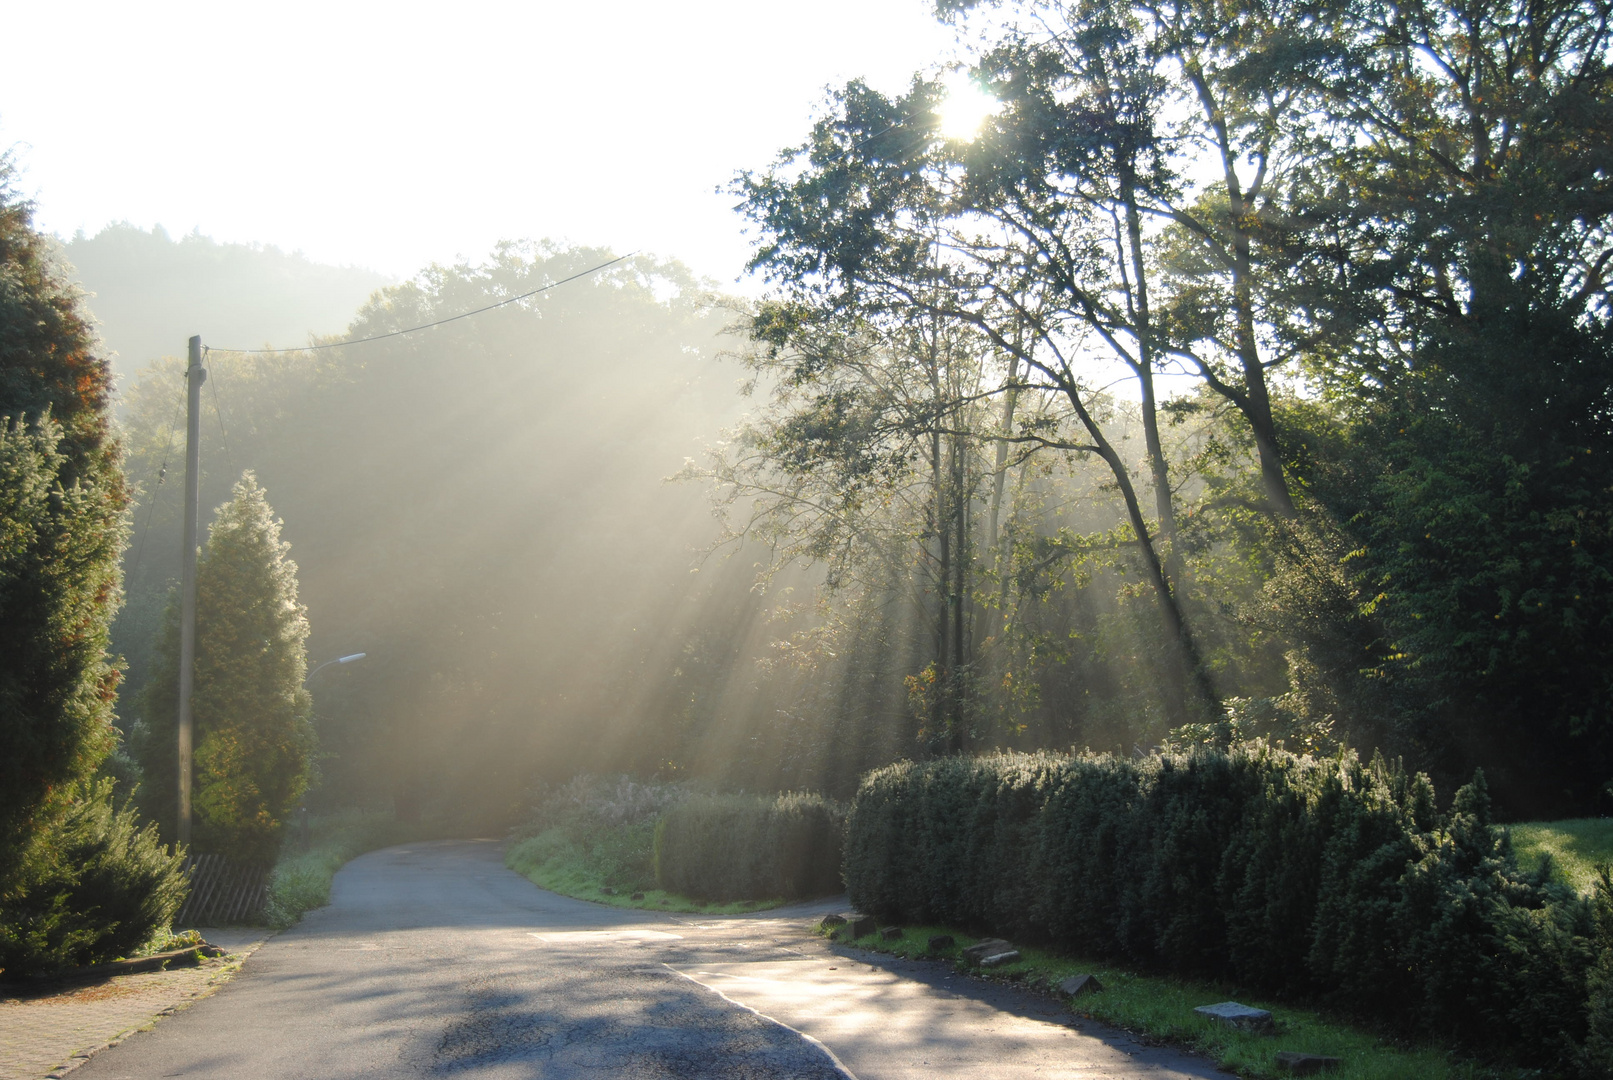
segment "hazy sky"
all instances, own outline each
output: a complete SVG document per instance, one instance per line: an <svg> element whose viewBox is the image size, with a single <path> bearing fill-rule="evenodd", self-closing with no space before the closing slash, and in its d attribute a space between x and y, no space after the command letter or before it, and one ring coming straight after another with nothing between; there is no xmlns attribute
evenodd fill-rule
<svg viewBox="0 0 1613 1080"><path fill-rule="evenodd" d="M153 2L24 4L7 13L8 59L0 68L0 146L14 146L42 227L66 235L121 220L302 251L315 260L363 265L404 277L431 261L483 255L500 237L547 237L674 255L727 283L740 273L748 248L730 196L714 192L740 168L765 166L778 149L803 137L828 85L860 76L891 91L952 53L952 31L933 22L927 0L708 0L599 4L470 0L458 4L289 0L271 5Z"/></svg>

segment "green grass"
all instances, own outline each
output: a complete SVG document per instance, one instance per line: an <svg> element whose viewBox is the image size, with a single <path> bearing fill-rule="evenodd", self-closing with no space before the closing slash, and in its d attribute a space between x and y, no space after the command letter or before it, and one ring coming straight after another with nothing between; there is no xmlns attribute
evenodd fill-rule
<svg viewBox="0 0 1613 1080"><path fill-rule="evenodd" d="M1554 877L1584 894L1590 892L1597 875L1597 865L1613 863L1613 818L1585 818L1511 825L1512 841L1521 867L1536 868L1544 857L1549 856L1553 863Z"/></svg>
<svg viewBox="0 0 1613 1080"><path fill-rule="evenodd" d="M420 838L420 826L406 826L395 821L391 813L383 811L348 810L314 818L309 821L309 843L304 847L295 829L289 829L281 855L272 873L265 920L272 928L283 929L296 923L305 911L328 905L333 875L348 861L366 852Z"/></svg>
<svg viewBox="0 0 1613 1080"><path fill-rule="evenodd" d="M1034 988L1056 992L1056 983L1073 974L1094 974L1105 989L1070 1003L1075 1013L1119 1027L1149 1042L1166 1042L1202 1052L1241 1077L1275 1080L1290 1074L1278 1070L1274 1055L1285 1050L1342 1057L1343 1067L1326 1075L1343 1080L1486 1080L1508 1075L1458 1060L1435 1048L1402 1045L1370 1031L1308 1009L1218 984L1142 974L1109 964L1085 961L1018 945L1022 960L981 974L985 978L1017 981ZM962 949L980 939L938 926L908 926L903 938L888 942L873 934L848 944L905 957L929 957L960 964ZM1239 1032L1193 1014L1195 1007L1230 1000L1271 1011L1279 1029L1275 1036ZM926 947L930 935L952 934L957 945L934 953Z"/></svg>
<svg viewBox="0 0 1613 1080"><path fill-rule="evenodd" d="M721 903L707 903L652 887L645 887L649 883L628 880L608 896L602 890L612 880L622 880L621 866L613 844L604 842L591 849L575 842L565 829L554 828L517 842L506 853L505 864L542 888L567 896L615 907L704 914L738 914L776 907L784 903L782 899L756 900ZM642 892L642 899L632 900L633 892Z"/></svg>

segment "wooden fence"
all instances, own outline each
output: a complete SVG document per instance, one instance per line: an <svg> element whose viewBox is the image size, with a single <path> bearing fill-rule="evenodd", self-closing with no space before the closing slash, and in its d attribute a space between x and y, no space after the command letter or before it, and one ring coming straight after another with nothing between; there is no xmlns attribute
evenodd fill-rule
<svg viewBox="0 0 1613 1080"><path fill-rule="evenodd" d="M175 919L175 927L251 924L262 920L268 896L270 867L231 861L220 855L205 854L188 857L186 868L190 876L190 893Z"/></svg>

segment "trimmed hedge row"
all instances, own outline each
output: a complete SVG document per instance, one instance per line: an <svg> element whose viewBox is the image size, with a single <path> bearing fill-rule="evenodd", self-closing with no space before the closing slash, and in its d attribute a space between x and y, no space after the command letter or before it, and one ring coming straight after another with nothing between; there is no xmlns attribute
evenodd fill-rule
<svg viewBox="0 0 1613 1080"><path fill-rule="evenodd" d="M725 901L782 897L799 898L831 894L840 891L841 842L846 814L839 805L813 794L787 794L774 797L733 795L696 795L670 809L657 827L655 839L655 871L658 884L666 890L699 899Z"/></svg>
<svg viewBox="0 0 1613 1080"><path fill-rule="evenodd" d="M1493 826L1482 774L1457 793L1447 814L1438 813L1429 779L1351 756L1319 761L1256 744L1228 752L1203 750L1136 761L1107 755L1015 755L896 764L867 775L849 812L844 872L853 905L885 919L944 923L1137 962L1152 968L1321 999L1407 1030L1570 1072L1606 1076L1613 1070L1613 903L1606 880L1592 900L1517 869L1506 831Z"/></svg>

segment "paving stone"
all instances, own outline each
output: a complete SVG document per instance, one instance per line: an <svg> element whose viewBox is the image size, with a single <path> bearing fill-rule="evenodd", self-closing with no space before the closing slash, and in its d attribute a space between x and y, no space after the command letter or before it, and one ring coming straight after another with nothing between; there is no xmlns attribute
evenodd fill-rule
<svg viewBox="0 0 1613 1080"><path fill-rule="evenodd" d="M233 961L253 951L261 941L261 932L245 942L226 941L233 955L194 966L87 980L69 980L51 984L0 986L0 1080L37 1080L41 1077L59 1078L85 1061L96 1052L211 993L234 973ZM208 937L221 937L208 930Z"/></svg>

